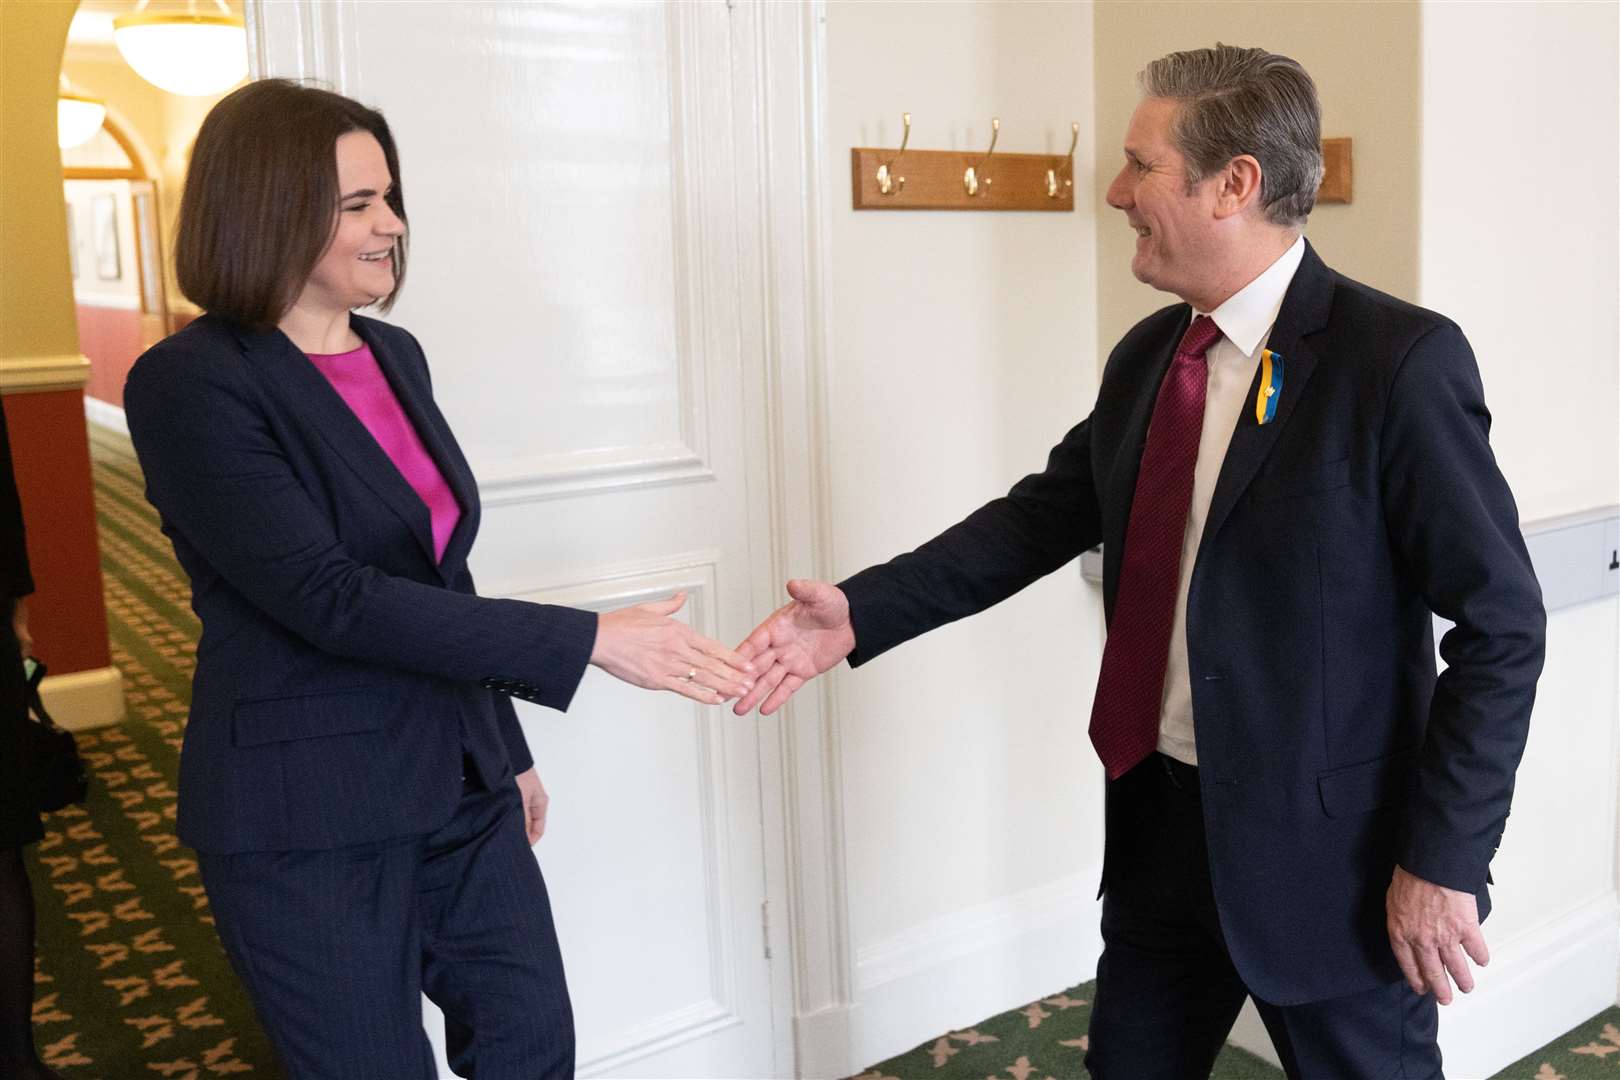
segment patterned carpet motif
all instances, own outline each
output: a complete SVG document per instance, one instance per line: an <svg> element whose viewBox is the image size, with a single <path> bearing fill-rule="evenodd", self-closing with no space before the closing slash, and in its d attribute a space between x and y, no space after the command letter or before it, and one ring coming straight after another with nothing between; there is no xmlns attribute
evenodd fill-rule
<svg viewBox="0 0 1620 1080"><path fill-rule="evenodd" d="M945 1034L863 1072L850 1080L1079 1080L1089 1075L1083 1065L1094 982L1089 982L980 1022L970 1029ZM1498 1073L1488 1080L1620 1080L1620 1007L1611 1007L1562 1037ZM1281 1080L1283 1073L1264 1060L1229 1044L1218 1058L1210 1080ZM1484 1080L1448 1072L1448 1080ZM1326 1077L1309 1080L1338 1080Z"/></svg>
<svg viewBox="0 0 1620 1080"><path fill-rule="evenodd" d="M967 1030L951 1032L878 1065L851 1080L1076 1080L1089 1075L1082 1064L1086 1049L1094 984L1089 982L991 1018ZM1221 1053L1212 1076L1218 1080L1281 1080L1283 1073L1260 1058L1229 1044Z"/></svg>
<svg viewBox="0 0 1620 1080"><path fill-rule="evenodd" d="M174 836L175 780L199 628L189 606L189 587L146 499L138 466L127 440L91 428L104 587L113 662L122 671L128 715L124 724L78 735L92 781L89 803L47 817L45 839L28 850L39 920L34 1020L42 1057L66 1078L193 1080L231 1076L277 1078L281 1070L218 943L193 854Z"/></svg>

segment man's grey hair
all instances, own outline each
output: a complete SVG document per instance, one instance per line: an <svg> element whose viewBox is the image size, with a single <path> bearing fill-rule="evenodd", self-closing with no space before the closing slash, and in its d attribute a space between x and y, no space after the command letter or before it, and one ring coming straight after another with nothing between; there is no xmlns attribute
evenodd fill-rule
<svg viewBox="0 0 1620 1080"><path fill-rule="evenodd" d="M1262 172L1260 203L1268 222L1302 228L1314 206L1323 173L1319 102L1314 82L1296 60L1257 48L1240 48L1218 44L1214 47L1173 53L1149 64L1137 77L1145 95L1179 102L1171 133L1173 143L1186 160L1189 194L1194 185L1225 167L1235 157L1246 154L1258 159Z"/></svg>

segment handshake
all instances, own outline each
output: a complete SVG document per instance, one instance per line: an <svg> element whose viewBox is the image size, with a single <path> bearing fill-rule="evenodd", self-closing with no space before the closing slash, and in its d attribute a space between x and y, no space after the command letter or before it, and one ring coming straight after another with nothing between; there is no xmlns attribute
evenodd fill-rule
<svg viewBox="0 0 1620 1080"><path fill-rule="evenodd" d="M773 612L737 647L730 650L671 617L686 603L684 592L665 600L635 605L602 614L590 662L622 680L647 689L666 690L709 704L737 699L732 711L741 717L759 704L764 715L771 715L805 683L841 662L856 646L847 598L837 586L822 581L792 580L786 585L792 601Z"/></svg>

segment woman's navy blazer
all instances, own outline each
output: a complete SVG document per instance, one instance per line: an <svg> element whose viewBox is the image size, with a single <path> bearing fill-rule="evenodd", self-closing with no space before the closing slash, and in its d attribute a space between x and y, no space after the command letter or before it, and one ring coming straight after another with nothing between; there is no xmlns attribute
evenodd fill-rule
<svg viewBox="0 0 1620 1080"><path fill-rule="evenodd" d="M178 833L187 844L208 853L329 848L434 831L449 820L461 794L464 754L490 787L532 765L509 695L566 710L594 647L596 615L575 609L477 596L466 562L481 517L475 479L434 401L425 357L409 332L373 319L351 317L463 510L441 562L435 562L429 510L362 423L312 363L278 329L260 334L206 315L142 355L124 388L128 423L152 502L192 584L194 608L202 625L180 776Z"/></svg>

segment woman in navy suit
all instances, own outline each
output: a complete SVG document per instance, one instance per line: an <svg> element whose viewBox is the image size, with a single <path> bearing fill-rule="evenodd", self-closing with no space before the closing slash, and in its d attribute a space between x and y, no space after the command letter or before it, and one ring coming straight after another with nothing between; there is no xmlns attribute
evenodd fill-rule
<svg viewBox="0 0 1620 1080"><path fill-rule="evenodd" d="M573 1021L544 884L529 847L543 831L547 804L510 697L566 710L588 662L636 685L718 704L752 686L748 662L672 618L684 597L603 613L477 596L465 562L480 518L476 483L434 400L423 352L409 332L352 312L376 302L386 312L404 277L408 233L395 144L381 114L326 90L266 79L229 94L207 117L197 138L183 196L176 249L180 288L208 313L140 358L125 388L129 426L153 502L191 583L202 630L180 777L179 836L196 849L221 939L291 1077L392 1080L433 1076L430 1047L421 1025L421 992L445 1011L451 1066L480 1080L570 1076L573 1068Z"/></svg>

